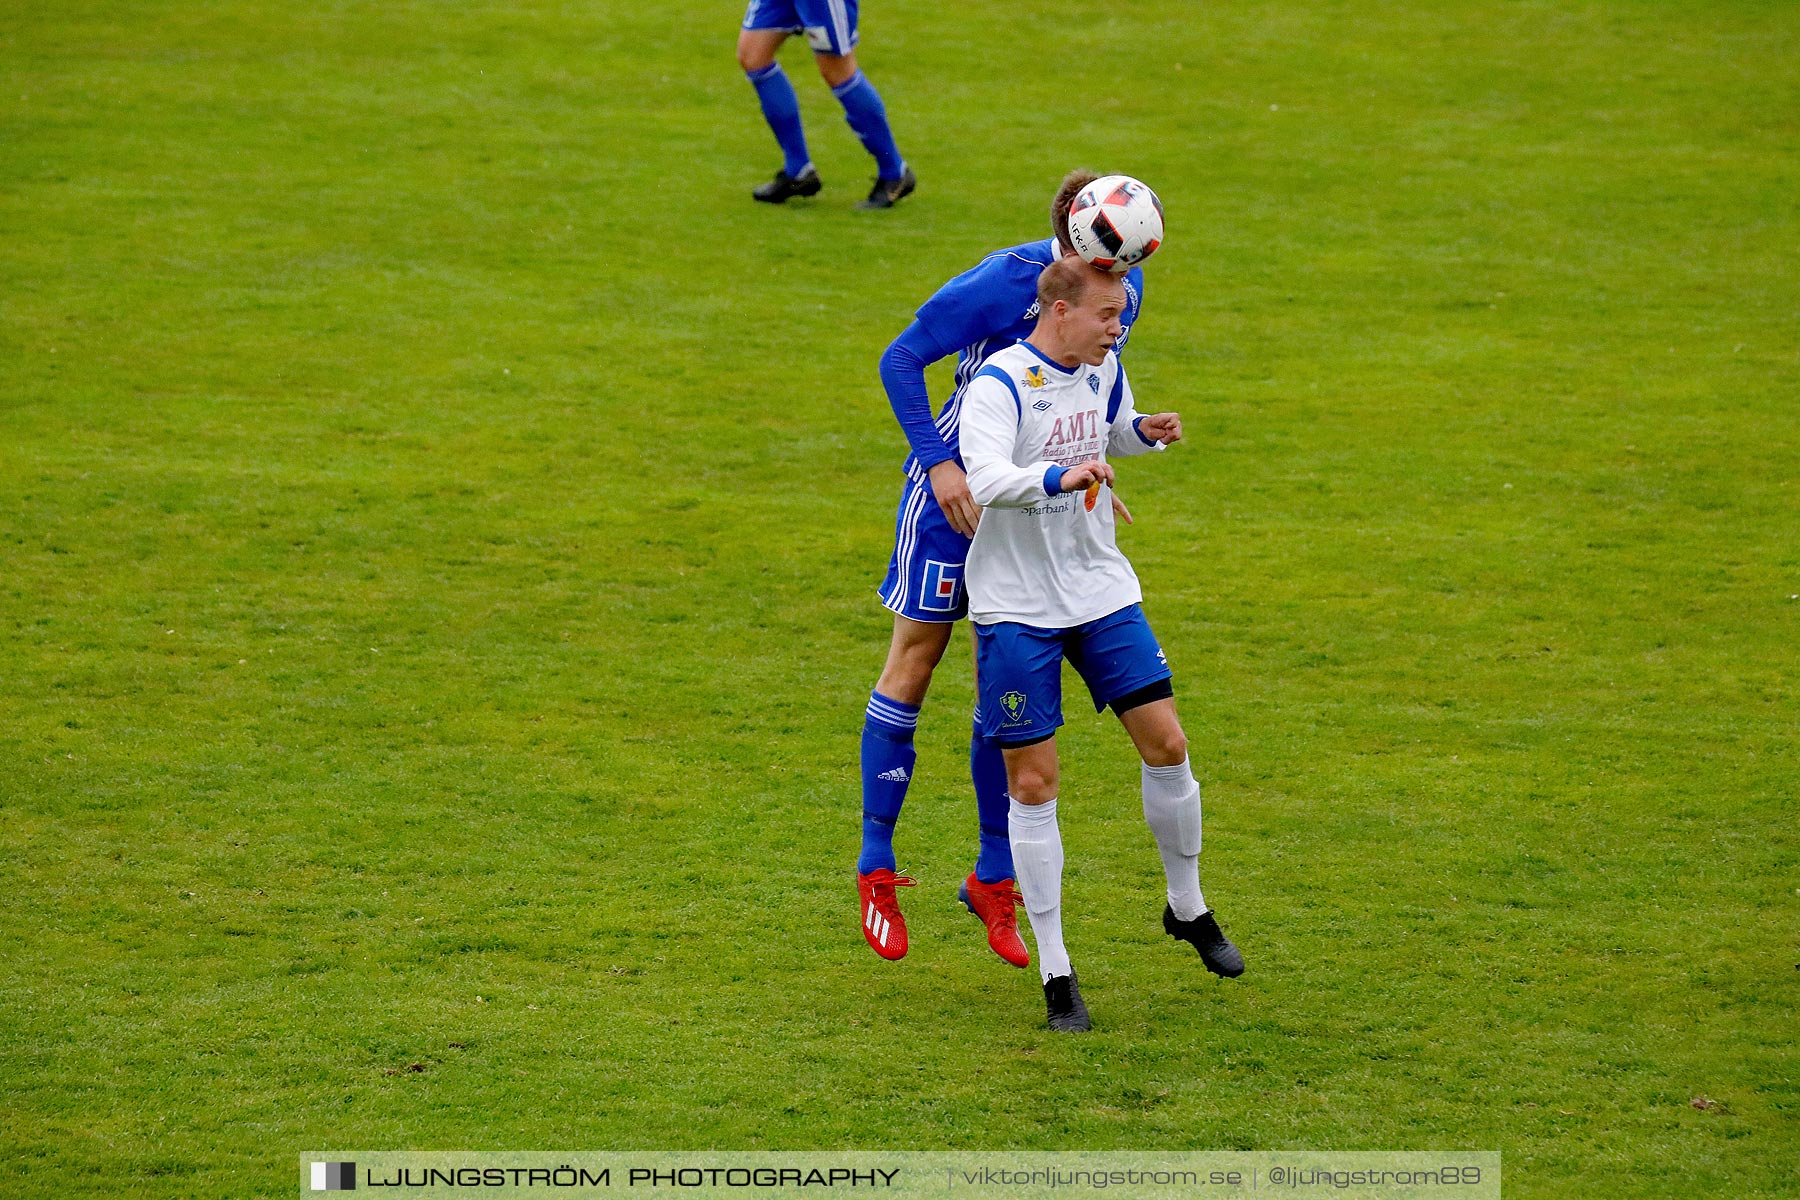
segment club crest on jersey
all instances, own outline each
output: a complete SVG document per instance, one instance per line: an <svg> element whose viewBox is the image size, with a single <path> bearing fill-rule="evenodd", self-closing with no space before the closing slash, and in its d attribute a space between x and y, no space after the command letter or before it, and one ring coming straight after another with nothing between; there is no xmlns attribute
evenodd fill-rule
<svg viewBox="0 0 1800 1200"><path fill-rule="evenodd" d="M1015 723L1019 722L1023 714L1027 699L1026 694L1013 690L1005 693L1001 698L1001 704L1010 722Z"/></svg>
<svg viewBox="0 0 1800 1200"><path fill-rule="evenodd" d="M1033 389L1040 388L1046 385L1047 380L1040 366L1033 365L1026 370L1024 377L1024 382Z"/></svg>
<svg viewBox="0 0 1800 1200"><path fill-rule="evenodd" d="M1087 377L1087 383L1092 393L1098 395L1100 388L1100 383L1097 375L1090 373Z"/></svg>

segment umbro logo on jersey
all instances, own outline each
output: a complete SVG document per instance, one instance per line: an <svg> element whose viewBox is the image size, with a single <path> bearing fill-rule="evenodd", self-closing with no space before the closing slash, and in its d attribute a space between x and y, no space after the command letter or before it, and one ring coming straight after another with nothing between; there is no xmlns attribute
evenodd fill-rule
<svg viewBox="0 0 1800 1200"><path fill-rule="evenodd" d="M881 774L877 777L882 780L897 782L907 782L910 778L904 766L900 766Z"/></svg>
<svg viewBox="0 0 1800 1200"><path fill-rule="evenodd" d="M1035 365L1028 368L1024 376L1024 382L1033 389L1040 388L1046 385L1047 381L1041 368Z"/></svg>
<svg viewBox="0 0 1800 1200"><path fill-rule="evenodd" d="M1037 402L1032 406L1034 410L1040 412L1048 410L1052 406L1052 402L1046 398Z"/></svg>
<svg viewBox="0 0 1800 1200"><path fill-rule="evenodd" d="M1090 388L1091 392L1097 395L1100 389L1100 383L1096 374L1089 374L1087 377L1087 383Z"/></svg>

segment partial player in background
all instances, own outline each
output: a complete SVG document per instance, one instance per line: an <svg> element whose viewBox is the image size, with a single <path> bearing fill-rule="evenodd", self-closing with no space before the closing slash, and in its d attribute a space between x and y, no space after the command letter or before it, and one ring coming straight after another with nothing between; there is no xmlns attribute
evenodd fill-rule
<svg viewBox="0 0 1800 1200"><path fill-rule="evenodd" d="M1097 711L1112 706L1142 758L1142 806L1164 865L1167 885L1164 930L1195 947L1209 971L1228 977L1244 972L1242 956L1220 929L1200 890L1201 801L1172 694L1171 671L1141 609L1142 591L1131 565L1117 547L1112 507L1091 502L1115 480L1108 457L1148 453L1181 439L1181 422L1174 412L1140 417L1114 346L1129 299L1118 278L1069 258L1044 268L1039 283L1040 316L1028 340L991 357L968 387L961 410L961 447L971 494L985 512L968 555L969 616L975 627L982 730L1001 745L1010 795L1009 824L1019 886L1037 944L1048 1023L1056 1031L1085 1032L1091 1024L1062 935L1061 880L1064 857L1056 815L1062 666L1065 657L1086 682Z"/></svg>
<svg viewBox="0 0 1800 1200"><path fill-rule="evenodd" d="M917 179L899 154L880 95L859 69L853 51L858 42L858 0L749 0L737 47L738 62L756 89L765 117L783 153L785 162L772 181L753 190L755 200L780 204L793 197L817 195L823 185L808 152L795 89L775 57L784 41L792 34L804 32L820 72L845 111L846 120L877 164L877 180L859 209L888 209L915 189Z"/></svg>
<svg viewBox="0 0 1800 1200"><path fill-rule="evenodd" d="M896 520L896 545L879 595L896 617L887 658L866 710L861 746L863 840L857 868L864 935L878 955L895 960L907 953L907 931L894 890L914 883L898 873L892 839L915 766L914 735L921 707L956 622L967 613L962 569L980 514L969 492L958 451L958 420L964 392L989 356L1029 335L1038 316L1037 278L1046 265L1080 251L1122 274L1127 301L1113 349L1122 351L1141 309L1144 275L1137 265L1161 244L1161 205L1146 186L1125 176L1098 177L1080 169L1066 176L1052 198L1052 237L997 251L938 289L881 358L881 375L891 404L911 447ZM998 746L979 731L979 710L971 739L970 766L978 812L980 853L959 895L985 925L990 947L1006 961L1022 968L1030 959L1018 934L1004 763ZM925 377L928 365L952 354L959 355L952 394L934 419Z"/></svg>

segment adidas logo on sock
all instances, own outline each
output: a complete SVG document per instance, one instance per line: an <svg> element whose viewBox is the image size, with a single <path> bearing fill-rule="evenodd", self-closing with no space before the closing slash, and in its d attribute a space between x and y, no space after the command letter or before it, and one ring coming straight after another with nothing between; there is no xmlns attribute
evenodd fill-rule
<svg viewBox="0 0 1800 1200"><path fill-rule="evenodd" d="M897 767L889 771L880 774L878 778L885 781L906 782L910 779L905 767Z"/></svg>

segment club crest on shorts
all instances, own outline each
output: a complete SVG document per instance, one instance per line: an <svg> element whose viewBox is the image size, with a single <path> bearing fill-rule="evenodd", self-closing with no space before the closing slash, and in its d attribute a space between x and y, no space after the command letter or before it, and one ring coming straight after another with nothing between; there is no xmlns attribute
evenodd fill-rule
<svg viewBox="0 0 1800 1200"><path fill-rule="evenodd" d="M1012 689L1001 696L1002 707L1010 722L1015 723L1019 722L1023 714L1027 699L1026 694Z"/></svg>
<svg viewBox="0 0 1800 1200"><path fill-rule="evenodd" d="M956 612L962 597L963 586L962 575L962 565L926 559L923 584L917 605L922 609L940 612Z"/></svg>

